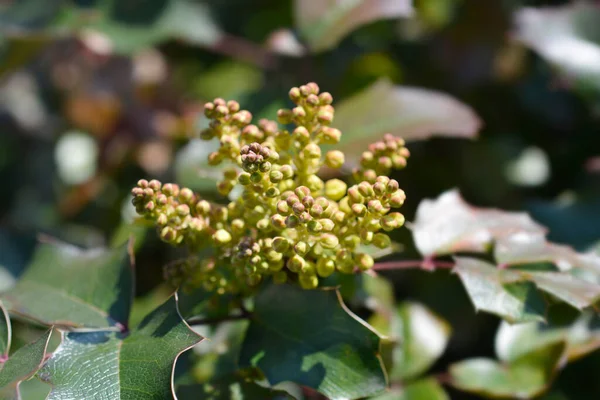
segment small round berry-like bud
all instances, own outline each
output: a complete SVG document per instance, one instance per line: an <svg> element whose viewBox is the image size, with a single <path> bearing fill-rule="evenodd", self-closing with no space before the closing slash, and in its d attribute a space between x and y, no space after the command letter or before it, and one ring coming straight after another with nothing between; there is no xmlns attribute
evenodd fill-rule
<svg viewBox="0 0 600 400"><path fill-rule="evenodd" d="M152 189L156 192L158 192L161 188L161 182L155 179L153 179L148 183L148 187Z"/></svg>
<svg viewBox="0 0 600 400"><path fill-rule="evenodd" d="M292 112L294 118L301 119L306 117L306 112L304 108L300 106L298 106L294 108L293 107Z"/></svg>
<svg viewBox="0 0 600 400"><path fill-rule="evenodd" d="M290 271L298 273L303 268L306 263L306 260L301 256L297 254L295 254L295 255L288 259L288 261L286 265L287 267Z"/></svg>
<svg viewBox="0 0 600 400"><path fill-rule="evenodd" d="M253 172L250 176L250 181L253 183L257 183L261 182L263 177L262 173L258 172Z"/></svg>
<svg viewBox="0 0 600 400"><path fill-rule="evenodd" d="M365 181L364 181L357 185L359 193L363 196L367 198L373 197L374 195L374 191L372 185Z"/></svg>
<svg viewBox="0 0 600 400"><path fill-rule="evenodd" d="M325 163L328 167L336 169L342 167L345 161L345 156L343 155L345 154L340 151L337 150L327 151L325 158Z"/></svg>
<svg viewBox="0 0 600 400"><path fill-rule="evenodd" d="M278 122L285 125L290 124L292 121L293 115L290 109L279 109L277 113Z"/></svg>
<svg viewBox="0 0 600 400"><path fill-rule="evenodd" d="M256 225L257 229L261 231L265 231L269 230L270 226L270 220L265 218L263 218L258 221Z"/></svg>
<svg viewBox="0 0 600 400"><path fill-rule="evenodd" d="M242 233L245 227L245 223L243 219L239 218L235 218L231 223L232 230L236 233Z"/></svg>
<svg viewBox="0 0 600 400"><path fill-rule="evenodd" d="M299 126L293 130L293 138L301 143L307 143L310 139L310 134L307 129L303 126Z"/></svg>
<svg viewBox="0 0 600 400"><path fill-rule="evenodd" d="M350 188L347 190L348 197L350 204L362 204L365 200L363 196L360 193L357 186L355 185Z"/></svg>
<svg viewBox="0 0 600 400"><path fill-rule="evenodd" d="M281 200L277 202L277 207L276 205L277 210L280 214L285 215L289 214L290 210L290 208L288 204L285 200Z"/></svg>
<svg viewBox="0 0 600 400"><path fill-rule="evenodd" d="M154 192L151 188L148 188L144 189L144 195L148 197L152 197L154 196Z"/></svg>
<svg viewBox="0 0 600 400"><path fill-rule="evenodd" d="M338 223L342 223L345 221L346 217L346 213L338 210L330 217L334 220L333 221Z"/></svg>
<svg viewBox="0 0 600 400"><path fill-rule="evenodd" d="M307 181L306 183L309 190L313 192L317 192L324 188L324 182L316 175L314 174L307 177Z"/></svg>
<svg viewBox="0 0 600 400"><path fill-rule="evenodd" d="M296 103L297 102L299 101L301 97L301 93L299 89L300 88L294 87L289 91L289 96L292 101Z"/></svg>
<svg viewBox="0 0 600 400"><path fill-rule="evenodd" d="M394 212L384 216L380 221L383 230L388 231L401 227L404 223L405 219L401 213Z"/></svg>
<svg viewBox="0 0 600 400"><path fill-rule="evenodd" d="M211 208L210 204L209 202L205 200L200 200L196 205L196 212L200 215L204 216L208 214L210 212Z"/></svg>
<svg viewBox="0 0 600 400"><path fill-rule="evenodd" d="M358 204L353 204L351 207L352 212L357 216L360 217L362 217L366 215L367 209L365 205L357 203Z"/></svg>
<svg viewBox="0 0 600 400"><path fill-rule="evenodd" d="M227 231L223 229L218 229L213 235L213 239L216 243L221 245L229 243L232 239L231 234Z"/></svg>
<svg viewBox="0 0 600 400"><path fill-rule="evenodd" d="M305 263L301 269L300 272L301 275L313 275L313 277L316 273L316 271L315 264L309 261Z"/></svg>
<svg viewBox="0 0 600 400"><path fill-rule="evenodd" d="M319 276L324 278L329 276L335 272L335 262L331 259L324 258L320 258L317 262L316 267L316 271Z"/></svg>
<svg viewBox="0 0 600 400"><path fill-rule="evenodd" d="M238 181L240 184L245 186L250 184L251 182L251 176L250 174L246 172L242 172L238 177Z"/></svg>
<svg viewBox="0 0 600 400"><path fill-rule="evenodd" d="M301 287L306 290L315 289L318 285L319 282L317 276L313 275L309 275L303 274L299 276L299 282Z"/></svg>
<svg viewBox="0 0 600 400"><path fill-rule="evenodd" d="M207 118L211 118L213 116L215 107L215 104L211 102L208 102L204 104L204 113Z"/></svg>
<svg viewBox="0 0 600 400"><path fill-rule="evenodd" d="M326 125L330 124L333 121L334 117L334 113L328 110L322 109L317 113L317 118L320 123Z"/></svg>
<svg viewBox="0 0 600 400"><path fill-rule="evenodd" d="M280 172L282 171L272 170L269 175L269 178L272 183L277 183L281 181L282 180L284 176L282 172Z"/></svg>
<svg viewBox="0 0 600 400"><path fill-rule="evenodd" d="M360 245L361 240L359 236L355 235L348 235L350 236L346 236L343 240L345 246L351 249L353 249Z"/></svg>
<svg viewBox="0 0 600 400"><path fill-rule="evenodd" d="M388 235L387 235L383 233L378 233L373 236L372 244L381 249L383 249L388 248L391 244L391 240Z"/></svg>
<svg viewBox="0 0 600 400"><path fill-rule="evenodd" d="M177 236L177 232L172 228L168 226L165 226L161 231L160 235L161 239L167 242L173 242L175 241Z"/></svg>
<svg viewBox="0 0 600 400"><path fill-rule="evenodd" d="M287 217L285 221L287 227L289 228L293 228L297 227L300 223L300 218L297 216L292 214Z"/></svg>
<svg viewBox="0 0 600 400"><path fill-rule="evenodd" d="M286 227L286 218L283 216L279 214L274 214L271 218L271 224L274 228L278 229L282 229Z"/></svg>
<svg viewBox="0 0 600 400"><path fill-rule="evenodd" d="M312 217L318 218L319 217L323 214L324 210L323 209L320 205L316 204L315 204L310 208L309 213L310 213Z"/></svg>
<svg viewBox="0 0 600 400"><path fill-rule="evenodd" d="M325 248L328 249L332 249L336 247L339 243L339 241L338 237L332 234L331 234L326 233L321 235L319 243Z"/></svg>
<svg viewBox="0 0 600 400"><path fill-rule="evenodd" d="M342 132L335 128L326 127L321 128L322 138L322 142L325 144L335 144L339 143L342 134L340 133Z"/></svg>
<svg viewBox="0 0 600 400"><path fill-rule="evenodd" d="M374 235L374 233L373 232L366 229L362 229L360 232L360 237L363 244L367 245L371 243L373 239Z"/></svg>
<svg viewBox="0 0 600 400"><path fill-rule="evenodd" d="M323 231L327 232L331 232L334 228L335 227L335 223L330 219L324 218L325 219L320 219L319 221L323 228Z"/></svg>
<svg viewBox="0 0 600 400"><path fill-rule="evenodd" d="M286 238L279 236L278 236L274 238L272 243L273 249L277 251L282 253L287 251L289 248L290 243L289 242Z"/></svg>
<svg viewBox="0 0 600 400"><path fill-rule="evenodd" d="M217 190L221 195L226 196L232 191L234 185L231 181L227 180L223 181L221 181L217 183Z"/></svg>
<svg viewBox="0 0 600 400"><path fill-rule="evenodd" d="M356 260L358 268L362 271L368 270L368 269L372 268L374 264L374 260L373 259L370 255L362 253L360 253L356 255Z"/></svg>
<svg viewBox="0 0 600 400"><path fill-rule="evenodd" d="M319 99L319 97L315 94L309 94L306 99L306 103L311 106L314 107L318 106L320 102Z"/></svg>
<svg viewBox="0 0 600 400"><path fill-rule="evenodd" d="M401 207L404 203L406 197L404 191L403 191L399 189L391 195L389 201L389 205L392 207L397 208Z"/></svg>
<svg viewBox="0 0 600 400"><path fill-rule="evenodd" d="M378 200L370 200L367 204L368 211L372 213L378 214L382 214L386 212L386 209L383 207L382 203Z"/></svg>
<svg viewBox="0 0 600 400"><path fill-rule="evenodd" d="M302 214L305 210L305 209L304 205L300 202L296 202L292 207L292 211L297 215L298 215Z"/></svg>
<svg viewBox="0 0 600 400"><path fill-rule="evenodd" d="M336 201L340 200L341 198L345 196L347 189L346 183L338 179L329 179L325 184L325 195L330 199Z"/></svg>
<svg viewBox="0 0 600 400"><path fill-rule="evenodd" d="M188 216L190 213L190 209L188 205L186 204L180 204L176 209L177 214L182 217Z"/></svg>
<svg viewBox="0 0 600 400"><path fill-rule="evenodd" d="M301 95L304 97L308 97L307 96L312 93L311 92L310 88L306 85L303 85L299 87Z"/></svg>
<svg viewBox="0 0 600 400"><path fill-rule="evenodd" d="M148 201L144 207L144 209L147 211L153 211L155 207L155 203L152 201Z"/></svg>
<svg viewBox="0 0 600 400"><path fill-rule="evenodd" d="M306 212L301 213L298 218L301 223L307 223L312 220L312 216L309 213L305 211Z"/></svg>
<svg viewBox="0 0 600 400"><path fill-rule="evenodd" d="M212 166L214 166L220 164L223 158L223 156L217 151L210 153L208 157L208 164Z"/></svg>
<svg viewBox="0 0 600 400"><path fill-rule="evenodd" d="M265 193L265 195L269 198L274 198L280 195L280 190L274 187L270 187Z"/></svg>
<svg viewBox="0 0 600 400"><path fill-rule="evenodd" d="M319 146L317 144L313 143L309 143L304 149L303 151L305 155L309 158L317 159L321 157L321 150Z"/></svg>
<svg viewBox="0 0 600 400"><path fill-rule="evenodd" d="M231 100L227 102L227 106L230 112L234 113L239 111L240 110L240 106L238 102L233 100Z"/></svg>
<svg viewBox="0 0 600 400"><path fill-rule="evenodd" d="M278 170L283 174L283 178L286 179L290 179L293 177L294 173L292 167L289 165L284 165Z"/></svg>
<svg viewBox="0 0 600 400"><path fill-rule="evenodd" d="M174 196L172 197L178 196L179 192L179 186L175 184L168 183L164 185L163 184L162 191L166 196Z"/></svg>
<svg viewBox="0 0 600 400"><path fill-rule="evenodd" d="M149 182L145 179L141 179L137 182L137 186L144 189L148 187L149 186Z"/></svg>
<svg viewBox="0 0 600 400"><path fill-rule="evenodd" d="M224 105L220 105L216 107L214 111L214 115L218 118L221 118L229 114L229 109Z"/></svg>
<svg viewBox="0 0 600 400"><path fill-rule="evenodd" d="M380 182L376 182L372 187L374 192L377 196L380 196L384 194L386 190L386 186L384 183Z"/></svg>
<svg viewBox="0 0 600 400"><path fill-rule="evenodd" d="M323 230L323 226L320 222L315 220L310 220L312 221L308 221L307 226L308 231L312 233L317 233L322 231Z"/></svg>
<svg viewBox="0 0 600 400"><path fill-rule="evenodd" d="M287 282L287 273L284 271L278 271L273 275L273 279L274 283L279 284L283 284Z"/></svg>
<svg viewBox="0 0 600 400"><path fill-rule="evenodd" d="M395 179L391 179L388 183L386 189L387 193L391 193L389 194L395 193L398 189L399 191L399 183Z"/></svg>
<svg viewBox="0 0 600 400"><path fill-rule="evenodd" d="M308 187L304 186L298 186L294 191L295 194L299 200L303 200L305 197L310 195L311 193L310 189Z"/></svg>
<svg viewBox="0 0 600 400"><path fill-rule="evenodd" d="M158 225L166 225L168 222L168 218L166 214L162 213L158 215L157 220L156 220Z"/></svg>
<svg viewBox="0 0 600 400"><path fill-rule="evenodd" d="M285 200L288 205L288 206L292 207L295 204L300 202L300 200L298 196L294 194L290 194L292 195L287 196L286 200Z"/></svg>
<svg viewBox="0 0 600 400"><path fill-rule="evenodd" d="M317 83L314 82L310 82L306 84L307 89L308 87L309 93L315 94L318 94L320 89Z"/></svg>
<svg viewBox="0 0 600 400"><path fill-rule="evenodd" d="M307 243L303 241L298 241L294 246L294 251L298 254L302 256L306 255L309 249L309 247Z"/></svg>
<svg viewBox="0 0 600 400"><path fill-rule="evenodd" d="M333 99L332 95L328 92L324 92L320 94L319 95L319 100L321 105L328 105L332 104L333 100Z"/></svg>

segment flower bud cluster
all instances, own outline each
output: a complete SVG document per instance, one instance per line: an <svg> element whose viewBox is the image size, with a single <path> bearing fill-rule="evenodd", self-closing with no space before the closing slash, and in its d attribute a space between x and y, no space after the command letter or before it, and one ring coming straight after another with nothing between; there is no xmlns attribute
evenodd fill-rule
<svg viewBox="0 0 600 400"><path fill-rule="evenodd" d="M350 187L340 179L322 180L319 174L322 167L339 168L345 163L344 154L338 150L323 151L321 146L339 143L341 132L331 126L334 116L331 94L321 91L315 82L290 89L289 96L295 107L278 111L278 123L261 119L257 125L252 124L252 116L235 102L217 99L205 105L205 114L211 121L209 127L200 135L205 140L218 139L220 148L209 155L209 164L216 165L226 160L236 166L224 170L223 179L217 186L220 193L226 195L237 185L242 187L241 196L225 205L210 204L188 189L172 184L141 180L132 191L137 212L157 225L161 239L174 245L186 245L194 255L206 246L213 250L212 257L198 261L194 256L168 271L168 278L172 283L199 286L218 293L248 293L263 280L269 278L277 283L294 282L307 289L318 287L320 279L336 273L351 273L373 267L374 259L360 249L369 246L385 248L392 244L387 232L404 225L404 217L391 209L402 206L405 196L397 181L387 177L391 169L405 166L408 153L402 139L387 135L363 154L360 168L353 173L358 183Z"/></svg>

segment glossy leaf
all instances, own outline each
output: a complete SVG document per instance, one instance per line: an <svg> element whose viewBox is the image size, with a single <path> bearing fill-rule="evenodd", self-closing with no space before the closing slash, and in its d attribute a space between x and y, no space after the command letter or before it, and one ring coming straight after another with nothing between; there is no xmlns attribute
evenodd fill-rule
<svg viewBox="0 0 600 400"><path fill-rule="evenodd" d="M404 303L399 307L397 315L399 322L398 326L400 330L397 334L399 344L393 353L393 367L390 373L391 380L404 380L414 378L426 371L443 353L446 347L451 331L449 324L422 305L417 303Z"/></svg>
<svg viewBox="0 0 600 400"><path fill-rule="evenodd" d="M521 280L517 272L510 270L501 270L486 262L475 259L457 257L454 271L459 275L476 310L488 312L499 316L510 322L545 321L546 306L545 301L533 283Z"/></svg>
<svg viewBox="0 0 600 400"><path fill-rule="evenodd" d="M386 79L380 79L372 85L335 105L335 119L333 125L342 131L341 148L351 154L380 138L387 132L403 137L406 141L423 140L433 136L444 136L470 138L476 137L481 125L480 120L472 109L449 95L438 92L418 88L398 86Z"/></svg>
<svg viewBox="0 0 600 400"><path fill-rule="evenodd" d="M379 337L368 325L349 312L342 302L339 293L333 290L305 290L289 285L270 285L257 296L254 311L240 355L240 367L259 367L272 385L285 381L290 381L313 388L332 399L353 399L377 394L386 387L386 378L378 355Z"/></svg>
<svg viewBox="0 0 600 400"><path fill-rule="evenodd" d="M49 330L34 342L23 346L11 355L6 360L0 361L0 398L5 399L19 399L19 386L20 382L34 375L36 371L40 368L45 358L47 345L53 330Z"/></svg>
<svg viewBox="0 0 600 400"><path fill-rule="evenodd" d="M119 399L123 400L134 399L164 399L173 397L173 383L174 365L180 354L200 342L202 338L193 332L181 317L177 308L175 295L144 319L137 328L128 335L112 331L66 332L63 336L63 341L38 374L42 379L52 385L52 390L47 400L60 400L68 398L88 399L95 398Z"/></svg>
<svg viewBox="0 0 600 400"><path fill-rule="evenodd" d="M593 253L578 253L570 247L547 242L542 234L532 234L523 232L507 236L501 238L495 242L494 251L495 258L498 263L508 265L541 262L552 262L562 271L566 271L575 268L580 268L593 271L600 272L600 255Z"/></svg>
<svg viewBox="0 0 600 400"><path fill-rule="evenodd" d="M600 89L600 49L599 32L597 22L600 17L600 8L590 3L580 2L576 2L561 7L547 8L524 8L515 14L516 28L515 37L526 45L530 47L545 59L559 68L567 77L579 79L596 88Z"/></svg>
<svg viewBox="0 0 600 400"><path fill-rule="evenodd" d="M454 364L450 367L451 383L456 388L488 397L505 397L521 399L529 399L541 393L547 387L559 365L565 346L565 342L557 342L523 355L509 364L504 365L490 359L480 358L470 359Z"/></svg>
<svg viewBox="0 0 600 400"><path fill-rule="evenodd" d="M60 242L52 242L39 245L29 266L16 285L1 297L10 313L15 313L45 325L57 325L73 327L108 327L120 324L126 326L132 299L132 268L128 266L129 258L126 245L116 249L101 249L83 250Z"/></svg>
<svg viewBox="0 0 600 400"><path fill-rule="evenodd" d="M439 383L435 379L427 378L409 384L400 389L392 389L388 393L372 398L372 400L449 400L450 398Z"/></svg>
<svg viewBox="0 0 600 400"><path fill-rule="evenodd" d="M389 19L413 15L412 0L355 0L333 1L311 0L295 0L295 19L296 25L312 50L319 51L331 49L337 44L349 33L360 26L382 19Z"/></svg>
<svg viewBox="0 0 600 400"><path fill-rule="evenodd" d="M294 398L284 391L276 390L258 385L252 381L237 377L231 377L204 384L181 386L177 391L177 396L178 400L194 400L198 399L209 400L252 400L256 399L267 400L294 400Z"/></svg>
<svg viewBox="0 0 600 400"><path fill-rule="evenodd" d="M525 213L508 212L494 209L475 208L466 203L456 189L444 193L434 200L423 200L418 207L415 220L411 225L414 241L419 251L425 256L448 254L462 251L467 252L483 252L491 242L516 233L545 234L545 228L535 222Z"/></svg>

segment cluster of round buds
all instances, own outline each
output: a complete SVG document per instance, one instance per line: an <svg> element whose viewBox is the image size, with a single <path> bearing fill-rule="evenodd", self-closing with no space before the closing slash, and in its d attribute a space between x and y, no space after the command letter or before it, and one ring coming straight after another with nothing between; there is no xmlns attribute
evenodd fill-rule
<svg viewBox="0 0 600 400"><path fill-rule="evenodd" d="M407 163L407 159L410 155L409 150L405 147L405 143L403 139L394 136L390 134L385 134L382 140L369 145L368 151L363 152L360 159L360 168L355 169L353 177L357 180L366 180L370 182L374 182L377 176L385 176L389 175L392 169L401 169L405 167Z"/></svg>
<svg viewBox="0 0 600 400"><path fill-rule="evenodd" d="M322 180L319 174L321 167L340 168L345 162L344 154L337 150L322 151L321 146L339 143L341 132L331 126L334 116L331 94L321 91L315 82L290 89L289 96L296 106L278 111L278 119L281 124L296 126L282 129L275 122L263 119L254 126L250 112L242 110L237 102L216 99L205 105L205 115L211 120L208 128L201 133L202 139L219 139L220 148L209 155L209 164L216 165L227 159L232 165L224 169L223 178L217 185L218 192L227 196L236 185L242 186L241 194L234 200L221 206L208 203L188 189L158 182L141 180L132 191L137 212L155 223L163 240L173 244L186 244L194 255L203 247L210 246L214 252L211 258L200 261L193 258L166 271L171 282L204 288L219 293L230 292L245 293L267 278L277 283L296 282L306 289L318 287L320 280L334 273L350 273L367 270L374 265L373 258L360 250L362 246L388 247L392 242L386 232L404 225L404 217L391 209L402 206L405 197L397 182L386 177L392 168L404 167L408 153L401 139L387 135L363 154L360 167L353 175L359 183L350 187L340 179Z"/></svg>

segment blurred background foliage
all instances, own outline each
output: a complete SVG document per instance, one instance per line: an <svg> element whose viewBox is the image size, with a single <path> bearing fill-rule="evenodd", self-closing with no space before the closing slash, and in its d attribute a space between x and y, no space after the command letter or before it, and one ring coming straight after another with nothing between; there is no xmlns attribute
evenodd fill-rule
<svg viewBox="0 0 600 400"><path fill-rule="evenodd" d="M237 100L256 116L273 118L289 88L312 80L334 95L340 128L345 132L344 151L356 155L377 135L389 130L407 137L412 155L407 169L395 176L409 197L403 211L410 222L420 201L457 186L471 205L529 211L536 220L550 228L550 239L585 251L598 245L600 234L600 11L596 1L456 0L337 1L316 0L0 0L0 286L9 287L29 259L38 234L46 234L86 247L120 242L131 233L130 189L140 177L180 182L218 200L213 183L219 172L207 169L204 160L211 147L194 139L206 121L200 117L203 103L217 96ZM435 365L432 372L445 372L449 363L469 357L494 355L494 335L499 325L498 318L474 312L458 279L444 272L394 271L383 274L392 280L398 300L420 301L451 323L453 331L447 352ZM142 315L169 292L161 286L163 265L178 257L177 252L137 227L137 312ZM557 379L551 399L587 399L600 397L600 353L569 364ZM394 238L403 245L401 258L418 258L409 233L405 229ZM449 391L452 399L472 398L460 392Z"/></svg>

